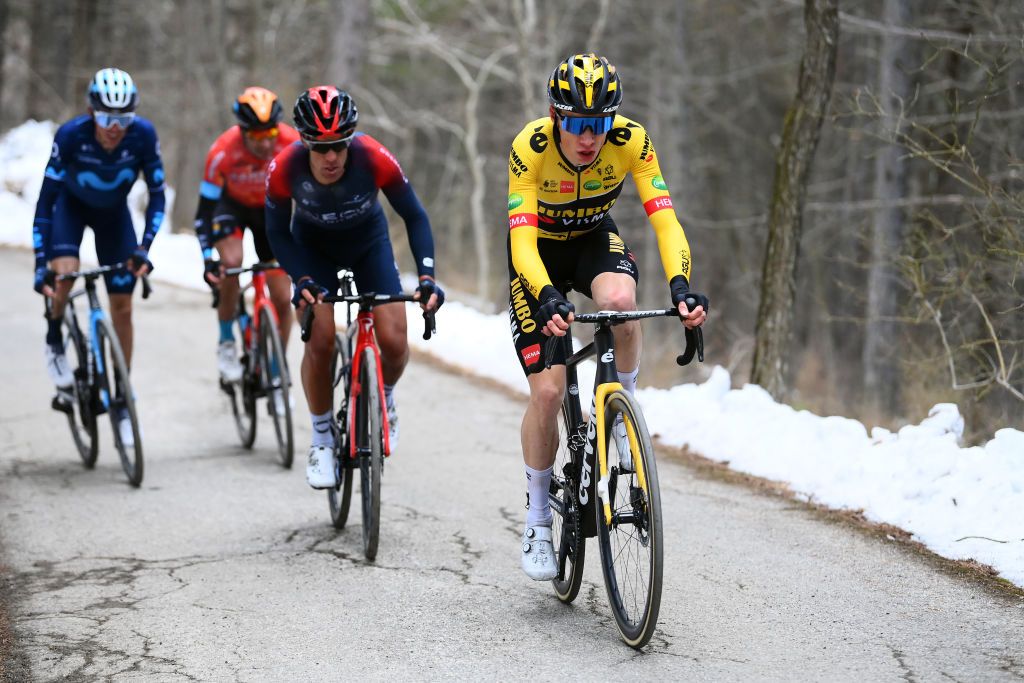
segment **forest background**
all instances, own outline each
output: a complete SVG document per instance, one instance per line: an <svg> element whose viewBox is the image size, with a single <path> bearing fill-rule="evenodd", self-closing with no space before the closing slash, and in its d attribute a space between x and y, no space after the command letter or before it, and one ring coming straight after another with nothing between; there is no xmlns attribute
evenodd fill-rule
<svg viewBox="0 0 1024 683"><path fill-rule="evenodd" d="M29 119L63 121L85 109L84 92L95 69L113 65L130 71L141 89L140 114L154 121L161 139L168 182L178 190L172 218L175 231L190 231L205 154L216 136L233 123L230 102L247 85L262 85L278 92L288 114L301 89L330 82L350 90L359 105L361 127L394 151L432 218L440 278L494 313L507 306L506 213L508 151L513 136L529 121L548 113L544 85L553 67L570 52L597 51L617 66L625 89L621 113L647 126L693 253L693 287L710 295L712 316L706 326L708 360L728 368L737 384L750 379L765 306L787 305L793 322L782 340L782 382L771 393L817 413L838 413L890 428L921 417L935 402L955 401L966 419L968 440L985 440L998 426L1024 427L1024 61L1024 4L1017 0L652 0L632 3L603 0L136 0L0 0L0 133ZM780 160L805 76L815 69L809 45L816 32L831 49L832 67L817 71L827 96L818 139L805 150L809 167L796 214L796 260L787 281L793 301L762 301L765 281L779 266L765 252L780 197ZM640 307L663 307L670 302L654 238L630 180L612 214L641 265ZM673 362L682 336L661 323L647 326L642 383L664 385L681 381ZM411 265L401 220L392 222L393 240L403 265ZM703 379L701 367L683 372L688 381ZM832 16L834 27L810 19Z"/></svg>

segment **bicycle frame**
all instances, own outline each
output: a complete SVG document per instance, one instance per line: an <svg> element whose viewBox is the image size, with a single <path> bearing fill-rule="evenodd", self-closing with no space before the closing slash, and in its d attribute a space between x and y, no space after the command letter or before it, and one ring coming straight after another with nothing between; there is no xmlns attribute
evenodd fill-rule
<svg viewBox="0 0 1024 683"><path fill-rule="evenodd" d="M89 310L87 370L87 379L90 387L96 387L96 378L106 372L103 356L98 346L98 336L97 329L100 320L108 318L107 314L101 306L97 292L94 278L85 278L85 288L80 290L69 293L64 315L75 328L81 333L74 301L77 297L87 296L89 304ZM104 410L109 410L110 404L109 392L107 387L99 387L99 396Z"/></svg>
<svg viewBox="0 0 1024 683"><path fill-rule="evenodd" d="M608 488L607 443L599 435L605 434L605 401L610 392L624 389L618 380L613 348L614 344L610 324L604 323L598 325L592 342L573 354L566 354L566 383L568 394L565 400L570 429L575 429L577 438L570 440L573 462L579 464L578 487L576 492L581 508L582 534L586 537L597 536L597 527L593 508L599 495L602 499L606 522L611 522L611 509L608 500ZM588 422L584 422L580 403L577 365L592 355L596 355L598 361ZM571 335L567 334L562 342L567 349L571 348ZM596 463L598 477L593 476Z"/></svg>
<svg viewBox="0 0 1024 683"><path fill-rule="evenodd" d="M247 318L241 325L243 333L243 342L246 349L251 349L253 345L253 339L259 339L260 313L265 308L269 310L274 325L280 324L277 312L270 299L267 284L267 273L271 271L281 271L279 266L268 267L261 264L256 264L248 268L234 268L225 270L225 276L236 275L245 272L251 272L252 280L240 290L240 295L252 288L254 295L253 312L251 316L242 311Z"/></svg>

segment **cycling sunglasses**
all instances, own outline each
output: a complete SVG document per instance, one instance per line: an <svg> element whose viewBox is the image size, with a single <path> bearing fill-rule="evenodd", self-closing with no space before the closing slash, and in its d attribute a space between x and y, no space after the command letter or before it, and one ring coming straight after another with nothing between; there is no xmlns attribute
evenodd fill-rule
<svg viewBox="0 0 1024 683"><path fill-rule="evenodd" d="M614 119L614 115L602 116L578 117L560 116L559 117L561 129L574 135L580 135L589 127L595 135L599 135L604 134L611 130Z"/></svg>
<svg viewBox="0 0 1024 683"><path fill-rule="evenodd" d="M338 153L347 148L353 136L349 137L337 140L329 141L318 141L303 139L303 144L311 151L321 154L325 154L332 151Z"/></svg>
<svg viewBox="0 0 1024 683"><path fill-rule="evenodd" d="M256 140L276 139L279 134L279 130L276 126L268 129L250 130L245 131L245 134L249 139Z"/></svg>
<svg viewBox="0 0 1024 683"><path fill-rule="evenodd" d="M115 126L125 129L133 123L136 115L134 112L122 113L114 113L99 111L94 111L94 119L97 125L105 130Z"/></svg>

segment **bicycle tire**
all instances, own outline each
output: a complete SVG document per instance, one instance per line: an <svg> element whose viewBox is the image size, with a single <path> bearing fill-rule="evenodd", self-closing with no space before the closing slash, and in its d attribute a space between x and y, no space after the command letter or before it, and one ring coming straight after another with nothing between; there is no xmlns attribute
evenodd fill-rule
<svg viewBox="0 0 1024 683"><path fill-rule="evenodd" d="M643 415L636 400L625 391L614 391L606 398L604 439L607 446L609 473L608 496L613 515L612 524L607 523L602 499L595 508L602 568L609 600L621 637L631 647L640 649L649 642L656 628L661 599L663 572L662 523L659 486L653 448ZM614 419L620 414L633 438L630 442L632 472L622 470L619 465L619 455L613 434Z"/></svg>
<svg viewBox="0 0 1024 683"><path fill-rule="evenodd" d="M237 433L243 447L247 449L252 449L256 436L256 398L258 358L256 344L246 348L246 330L242 323L244 311L244 295L240 293L236 311L236 317L243 347L245 351L242 359L243 373L241 381L229 384L232 413L235 421Z"/></svg>
<svg viewBox="0 0 1024 683"><path fill-rule="evenodd" d="M102 318L97 321L96 329L99 351L103 358L103 367L109 371L104 378L108 392L116 397L110 404L109 414L114 435L114 443L129 483L134 487L140 487L143 478L144 466L142 441L128 367L118 338L109 319ZM134 442L131 447L126 447L121 438L119 427L119 415L121 407L125 408L129 416ZM108 382L113 378L113 388Z"/></svg>
<svg viewBox="0 0 1024 683"><path fill-rule="evenodd" d="M568 604L575 600L581 587L585 562L585 538L581 531L581 511L577 492L578 480L578 461L574 463L569 443L570 438L577 432L576 426L569 423L569 411L564 401L558 425L559 437L552 475L549 497L552 513L552 536L555 556L561 566L564 546L565 561L561 579L556 578L551 581L558 600Z"/></svg>
<svg viewBox="0 0 1024 683"><path fill-rule="evenodd" d="M339 432L336 444L337 487L327 491L330 514L334 528L340 530L346 525L350 509L352 494L352 485L355 473L349 451L347 409L350 383L350 351L345 339L341 335L336 333L335 338L335 353L332 358L331 371L334 387L341 387L341 396L337 418Z"/></svg>
<svg viewBox="0 0 1024 683"><path fill-rule="evenodd" d="M383 439L380 397L377 375L377 360L372 348L365 348L361 359L360 376L362 390L359 397L359 411L360 423L358 432L362 447L359 459L362 501L364 554L368 561L373 561L377 554L379 539L380 509L380 491L383 462Z"/></svg>
<svg viewBox="0 0 1024 683"><path fill-rule="evenodd" d="M260 308L260 342L262 373L268 405L268 411L273 421L278 447L278 459L283 468L290 469L294 459L294 443L292 417L289 398L290 382L288 369L282 343L276 321L268 308ZM279 414L274 396L275 391L283 392L281 404L283 408L283 415Z"/></svg>
<svg viewBox="0 0 1024 683"><path fill-rule="evenodd" d="M97 397L95 389L90 383L88 375L89 352L86 341L78 327L67 316L62 321L65 329L64 342L65 354L74 377L72 388L72 407L67 416L73 439L85 469L94 469L98 454ZM74 350L69 354L69 347Z"/></svg>

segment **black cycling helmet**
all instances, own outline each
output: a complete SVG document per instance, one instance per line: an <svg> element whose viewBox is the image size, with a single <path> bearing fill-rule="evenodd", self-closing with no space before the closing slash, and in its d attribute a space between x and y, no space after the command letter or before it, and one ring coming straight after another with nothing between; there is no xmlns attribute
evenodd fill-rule
<svg viewBox="0 0 1024 683"><path fill-rule="evenodd" d="M260 130L274 128L283 117L283 110L275 93L262 87L248 87L235 101L232 108L240 127L244 130Z"/></svg>
<svg viewBox="0 0 1024 683"><path fill-rule="evenodd" d="M301 94L296 101L293 112L295 126L303 139L314 141L322 141L343 140L349 138L354 134L358 120L358 113L354 101L346 91L333 86L321 85L309 89Z"/></svg>
<svg viewBox="0 0 1024 683"><path fill-rule="evenodd" d="M605 115L614 113L619 107L622 97L621 84L615 68L604 58L592 53L570 55L553 70L549 80L548 93L550 103L556 110L588 115Z"/></svg>

